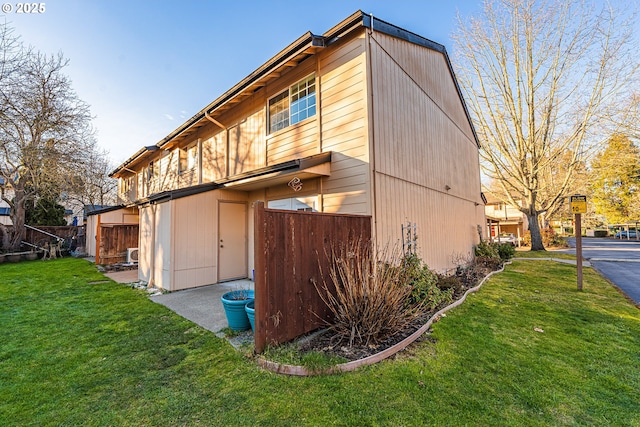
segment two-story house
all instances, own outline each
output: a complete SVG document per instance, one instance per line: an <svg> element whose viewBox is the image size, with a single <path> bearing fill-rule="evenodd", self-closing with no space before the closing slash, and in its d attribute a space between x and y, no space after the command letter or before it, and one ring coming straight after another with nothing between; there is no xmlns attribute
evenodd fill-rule
<svg viewBox="0 0 640 427"><path fill-rule="evenodd" d="M371 215L374 237L381 245L400 241L402 224L409 222L418 225L418 253L432 269L443 270L454 267L454 260L471 252L485 221L480 182L478 142L444 46L359 11L321 35L304 34L157 143L140 149L110 174L119 180L119 195L124 205L138 206L140 222L139 279L170 291L251 276L253 265L253 202L264 201L268 208L312 210L322 212Z"/></svg>
<svg viewBox="0 0 640 427"><path fill-rule="evenodd" d="M500 234L513 234L517 239L520 243L528 228L528 220L525 214L517 208L506 203L494 197L489 195L487 201L485 208L485 213L487 221L488 233L489 238L494 241L500 241Z"/></svg>

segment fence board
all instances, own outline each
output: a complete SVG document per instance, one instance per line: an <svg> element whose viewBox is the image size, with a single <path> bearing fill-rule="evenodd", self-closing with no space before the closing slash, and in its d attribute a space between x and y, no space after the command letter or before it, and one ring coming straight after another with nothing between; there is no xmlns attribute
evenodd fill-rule
<svg viewBox="0 0 640 427"><path fill-rule="evenodd" d="M75 236L82 234L80 230L85 227L81 226L36 226L37 229L54 235L66 240L69 240ZM36 230L26 228L25 241L35 244L41 241L48 241L55 240L55 238Z"/></svg>
<svg viewBox="0 0 640 427"><path fill-rule="evenodd" d="M255 348L258 353L263 352L265 345L274 345L288 341L323 326L323 320L330 320L330 312L316 291L314 282L322 285L321 271L325 274L327 281L330 264L328 255L333 247L355 240L369 241L371 237L371 216L350 215L265 209L261 201L254 206L255 219Z"/></svg>
<svg viewBox="0 0 640 427"><path fill-rule="evenodd" d="M96 259L96 263L103 264L113 264L125 262L128 248L137 248L139 244L138 242L139 228L138 224L100 224L99 259Z"/></svg>
<svg viewBox="0 0 640 427"><path fill-rule="evenodd" d="M84 246L85 232L85 226L35 226L36 230L26 228L25 233L25 241L43 248L46 244L57 243L57 239L45 233L48 233L59 237L65 240L66 246L74 249L78 246Z"/></svg>

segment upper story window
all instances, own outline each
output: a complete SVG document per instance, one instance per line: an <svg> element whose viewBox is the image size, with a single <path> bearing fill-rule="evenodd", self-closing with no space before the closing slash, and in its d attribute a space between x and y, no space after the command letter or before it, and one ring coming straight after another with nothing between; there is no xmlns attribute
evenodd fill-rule
<svg viewBox="0 0 640 427"><path fill-rule="evenodd" d="M158 161L151 161L148 166L147 171L147 181L155 180L159 178L160 174L160 165Z"/></svg>
<svg viewBox="0 0 640 427"><path fill-rule="evenodd" d="M129 192L133 188L135 176L131 176L124 178L120 178L120 192L121 194L125 194Z"/></svg>
<svg viewBox="0 0 640 427"><path fill-rule="evenodd" d="M269 100L269 133L271 133L286 128L316 114L316 98L315 75L311 75L289 87L289 88Z"/></svg>
<svg viewBox="0 0 640 427"><path fill-rule="evenodd" d="M198 147L195 143L191 145L180 149L179 150L179 172L182 173L190 171L196 168L197 164L198 156Z"/></svg>

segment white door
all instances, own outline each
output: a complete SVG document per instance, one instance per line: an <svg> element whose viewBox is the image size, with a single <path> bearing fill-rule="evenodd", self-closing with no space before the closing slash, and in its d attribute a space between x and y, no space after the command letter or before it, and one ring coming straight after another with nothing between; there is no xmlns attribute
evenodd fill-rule
<svg viewBox="0 0 640 427"><path fill-rule="evenodd" d="M218 281L225 281L242 278L246 278L248 273L247 258L247 203L227 202L220 201L219 206L218 245L219 262L218 275Z"/></svg>

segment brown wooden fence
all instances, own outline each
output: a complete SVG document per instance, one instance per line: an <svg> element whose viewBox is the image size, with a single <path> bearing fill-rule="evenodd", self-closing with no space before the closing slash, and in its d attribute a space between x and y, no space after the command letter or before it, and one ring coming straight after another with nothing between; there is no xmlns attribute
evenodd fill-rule
<svg viewBox="0 0 640 427"><path fill-rule="evenodd" d="M113 264L126 262L127 248L137 248L139 244L138 233L139 228L138 224L99 224L97 240L100 242L96 250L96 264Z"/></svg>
<svg viewBox="0 0 640 427"><path fill-rule="evenodd" d="M35 226L36 230L30 228L26 228L25 237L26 242L40 246L44 246L45 243L57 243L55 238L49 235L51 234L59 237L65 240L67 246L83 246L84 242L79 239L84 239L85 231L85 226Z"/></svg>
<svg viewBox="0 0 640 427"><path fill-rule="evenodd" d="M371 238L371 217L367 216L288 211L265 209L262 201L255 204L255 350L259 353L263 351L265 346L289 341L324 325L321 319L330 320L330 312L318 294L314 285L314 281L321 285L322 281L321 272L329 280L328 274L330 266L327 254L331 253L331 248L358 239L368 242Z"/></svg>
<svg viewBox="0 0 640 427"><path fill-rule="evenodd" d="M45 234L40 232L41 231L55 235L64 239L69 239L79 234L79 230L82 226L36 226L37 230L27 228L25 237L27 242L33 243L39 240L43 240L43 239L48 241L51 237Z"/></svg>

